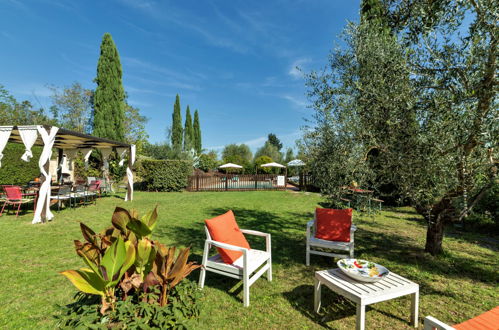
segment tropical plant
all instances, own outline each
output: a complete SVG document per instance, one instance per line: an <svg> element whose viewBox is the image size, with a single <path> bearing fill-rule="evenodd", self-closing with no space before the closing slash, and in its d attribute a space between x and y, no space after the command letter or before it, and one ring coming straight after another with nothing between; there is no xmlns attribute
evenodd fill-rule
<svg viewBox="0 0 499 330"><path fill-rule="evenodd" d="M81 291L87 293L101 296L101 307L100 312L103 314L110 308L114 310L116 299L115 294L116 286L124 274L132 265L135 259L135 249L129 240L126 244L120 236L116 241L108 247L102 257L97 257L97 250L86 251L79 253L89 268L82 268L78 270L67 270L60 273L67 277L73 284L77 288ZM86 258L88 254L92 255L93 259Z"/></svg>
<svg viewBox="0 0 499 330"><path fill-rule="evenodd" d="M136 210L116 207L112 217L112 226L96 234L92 229L81 222L80 226L84 241L75 240L75 250L89 268L84 268L77 270L67 270L60 273L69 279L77 289L88 294L101 296L100 314L105 314L109 310L114 311L117 302L127 300L130 295L136 298L144 293L159 292L156 299L151 300L152 295L148 295L149 303L156 303L163 307L167 305L173 288L194 270L200 267L193 262L188 262L189 248L182 249L177 257L175 247L168 248L158 241L151 241L150 236L157 223L157 207L140 218Z"/></svg>

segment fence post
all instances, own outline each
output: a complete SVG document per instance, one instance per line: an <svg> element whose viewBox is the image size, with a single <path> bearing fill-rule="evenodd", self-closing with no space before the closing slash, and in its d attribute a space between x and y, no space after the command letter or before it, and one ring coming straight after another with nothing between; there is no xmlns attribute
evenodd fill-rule
<svg viewBox="0 0 499 330"><path fill-rule="evenodd" d="M255 183L255 190L257 190L258 175L259 174L255 174L254 177L255 181L254 179Z"/></svg>
<svg viewBox="0 0 499 330"><path fill-rule="evenodd" d="M225 191L228 191L228 181L229 179L227 175L225 177Z"/></svg>

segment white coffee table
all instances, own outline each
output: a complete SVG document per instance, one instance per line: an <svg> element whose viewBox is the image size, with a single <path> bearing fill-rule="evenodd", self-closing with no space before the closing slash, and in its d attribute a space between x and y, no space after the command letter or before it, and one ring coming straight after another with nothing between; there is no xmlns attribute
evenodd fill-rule
<svg viewBox="0 0 499 330"><path fill-rule="evenodd" d="M391 272L384 279L374 283L359 282L349 277L338 268L334 269L318 271L315 274L314 297L314 308L315 312L319 311L321 304L321 285L324 284L333 291L354 302L357 304L356 321L356 329L365 330L365 309L366 305L388 300L406 295L412 295L411 314L411 320L414 327L418 326L418 315L419 285L401 276Z"/></svg>

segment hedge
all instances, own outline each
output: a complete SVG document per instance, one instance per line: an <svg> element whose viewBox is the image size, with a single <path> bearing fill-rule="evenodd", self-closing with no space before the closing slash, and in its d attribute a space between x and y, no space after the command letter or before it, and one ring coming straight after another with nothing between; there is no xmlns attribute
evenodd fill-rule
<svg viewBox="0 0 499 330"><path fill-rule="evenodd" d="M179 191L186 188L188 184L188 179L192 172L192 163L184 160L157 160L145 159L140 161L136 168L137 175L142 179L142 181L138 188L144 189L148 191Z"/></svg>
<svg viewBox="0 0 499 330"><path fill-rule="evenodd" d="M1 161L0 174L0 185L6 185L10 184L19 185L24 185L35 178L40 176L40 169L39 171L38 161L43 148L34 146L32 149L33 157L30 162L24 162L21 158L25 150L24 144L8 143L3 152L4 155Z"/></svg>

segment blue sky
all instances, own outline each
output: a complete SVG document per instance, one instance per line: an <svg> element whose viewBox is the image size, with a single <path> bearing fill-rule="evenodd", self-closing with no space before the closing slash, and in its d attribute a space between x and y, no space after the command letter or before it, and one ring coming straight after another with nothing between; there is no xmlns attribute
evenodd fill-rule
<svg viewBox="0 0 499 330"><path fill-rule="evenodd" d="M231 143L246 143L254 150L264 144L268 133L274 133L288 146L293 146L304 123L303 118L310 116L311 110L307 108L306 89L300 72L294 68L300 66L305 72L323 67L326 63L328 53L348 20L358 20L359 1L316 0L218 1L164 1L114 0L99 1L49 0L0 0L0 83L19 100L29 99L34 105L50 107L50 91L46 85L67 86L76 80L87 88L95 88L94 80L102 35L106 32L111 33L120 53L123 69L123 81L131 104L140 108L143 114L149 118L147 129L152 142L166 141L166 128L171 125L171 114L176 93L180 95L183 114L188 103L192 111L199 109L204 148L221 150L224 145Z"/></svg>

